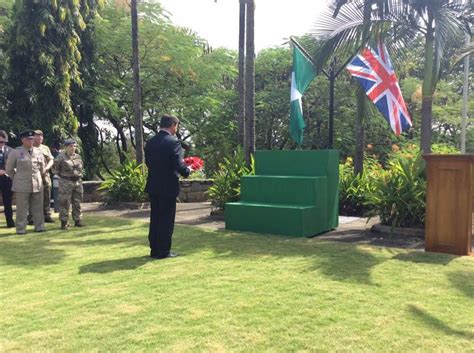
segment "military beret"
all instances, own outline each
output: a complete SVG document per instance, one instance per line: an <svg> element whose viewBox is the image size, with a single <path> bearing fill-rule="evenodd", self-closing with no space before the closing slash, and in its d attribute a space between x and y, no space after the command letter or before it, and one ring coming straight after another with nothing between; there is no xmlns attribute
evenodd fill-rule
<svg viewBox="0 0 474 353"><path fill-rule="evenodd" d="M43 131L41 130L34 130L35 135L43 135Z"/></svg>
<svg viewBox="0 0 474 353"><path fill-rule="evenodd" d="M75 141L77 140L72 139L68 139L64 141L64 145L67 146L78 143Z"/></svg>
<svg viewBox="0 0 474 353"><path fill-rule="evenodd" d="M24 131L20 133L20 138L34 138L35 134L36 133L32 130L26 130L28 131Z"/></svg>

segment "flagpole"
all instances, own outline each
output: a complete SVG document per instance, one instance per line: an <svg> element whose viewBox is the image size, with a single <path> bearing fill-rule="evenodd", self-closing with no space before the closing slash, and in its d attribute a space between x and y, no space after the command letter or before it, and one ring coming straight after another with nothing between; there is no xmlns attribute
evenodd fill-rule
<svg viewBox="0 0 474 353"><path fill-rule="evenodd" d="M317 67L317 66L314 60L310 54L298 43L294 37L290 37L290 42L291 40L292 44L296 46L303 54L313 65L313 66Z"/></svg>

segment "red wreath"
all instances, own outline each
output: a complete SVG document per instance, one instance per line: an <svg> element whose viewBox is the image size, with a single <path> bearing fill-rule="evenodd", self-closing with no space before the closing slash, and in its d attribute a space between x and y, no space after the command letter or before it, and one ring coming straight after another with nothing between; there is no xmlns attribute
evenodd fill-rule
<svg viewBox="0 0 474 353"><path fill-rule="evenodd" d="M189 167L191 167L194 171L201 170L204 166L204 161L198 157L194 157L188 157L184 158L184 163Z"/></svg>

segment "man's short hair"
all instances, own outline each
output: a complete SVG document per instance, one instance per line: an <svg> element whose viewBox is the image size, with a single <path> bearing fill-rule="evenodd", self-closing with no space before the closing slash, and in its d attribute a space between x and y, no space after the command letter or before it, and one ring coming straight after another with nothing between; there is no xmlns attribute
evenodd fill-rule
<svg viewBox="0 0 474 353"><path fill-rule="evenodd" d="M2 130L0 130L0 137L1 137L6 140L8 141L8 133L7 135L6 131Z"/></svg>
<svg viewBox="0 0 474 353"><path fill-rule="evenodd" d="M164 115L161 117L160 124L160 128L168 128L179 123L179 119L177 117L170 115Z"/></svg>

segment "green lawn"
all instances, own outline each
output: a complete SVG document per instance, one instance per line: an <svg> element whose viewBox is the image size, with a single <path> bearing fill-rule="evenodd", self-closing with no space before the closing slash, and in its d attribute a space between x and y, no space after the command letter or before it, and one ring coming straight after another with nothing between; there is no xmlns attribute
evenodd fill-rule
<svg viewBox="0 0 474 353"><path fill-rule="evenodd" d="M282 237L206 231L191 227L177 227L173 248L187 255L176 259L150 261L147 257L147 224L140 221L88 218L89 227L61 232L55 224L47 233L16 236L4 228L0 229L0 351L240 351L396 351L474 351L474 258L452 256L323 241L316 239L291 239Z"/></svg>

